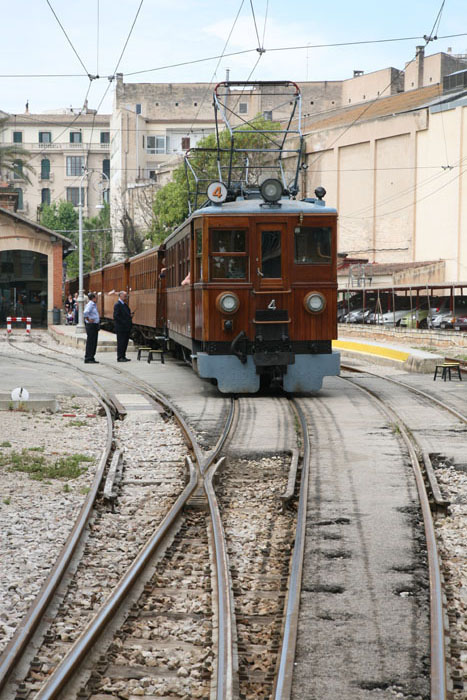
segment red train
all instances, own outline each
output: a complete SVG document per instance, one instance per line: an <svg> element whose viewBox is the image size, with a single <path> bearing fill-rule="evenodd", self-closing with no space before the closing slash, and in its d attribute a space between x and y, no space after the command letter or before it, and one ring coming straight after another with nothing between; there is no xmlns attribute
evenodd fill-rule
<svg viewBox="0 0 467 700"><path fill-rule="evenodd" d="M134 331L136 338L147 342L164 336L172 348L178 348L190 359L199 376L216 380L220 392L252 393L269 382L289 392L315 391L321 388L323 376L339 374L339 354L332 351L331 342L337 335L336 227L337 211L324 205L322 188L316 189L317 199L290 199L279 180L268 179L257 191L230 201L216 203L216 191L222 192L221 183L210 188L212 201L197 210L159 246L126 260L108 265L84 277L84 289L99 292L100 316L110 324L117 291L128 290L130 306L134 312ZM68 283L70 292L77 291L77 279Z"/></svg>

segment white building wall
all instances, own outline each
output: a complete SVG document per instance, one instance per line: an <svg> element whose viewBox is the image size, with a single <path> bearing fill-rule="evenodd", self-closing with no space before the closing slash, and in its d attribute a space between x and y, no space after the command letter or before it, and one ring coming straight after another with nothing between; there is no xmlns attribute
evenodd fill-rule
<svg viewBox="0 0 467 700"><path fill-rule="evenodd" d="M416 260L445 258L447 279L457 281L467 279L467 203L466 196L467 178L466 174L467 148L465 136L467 132L467 106L430 114L429 129L417 135L417 159L418 171L416 201L416 233L415 250ZM443 166L452 166L452 169L443 169Z"/></svg>

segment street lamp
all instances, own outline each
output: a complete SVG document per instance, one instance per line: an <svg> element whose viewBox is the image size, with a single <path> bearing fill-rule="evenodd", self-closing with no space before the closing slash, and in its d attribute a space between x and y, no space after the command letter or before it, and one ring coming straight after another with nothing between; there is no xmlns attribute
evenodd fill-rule
<svg viewBox="0 0 467 700"><path fill-rule="evenodd" d="M82 184L85 177L87 177L90 171L85 170L80 178L79 189L79 200L78 204L79 216L79 238L78 243L79 265L79 280L78 303L78 323L76 327L76 333L81 334L85 332L84 317L84 305L83 272L83 212L82 189Z"/></svg>

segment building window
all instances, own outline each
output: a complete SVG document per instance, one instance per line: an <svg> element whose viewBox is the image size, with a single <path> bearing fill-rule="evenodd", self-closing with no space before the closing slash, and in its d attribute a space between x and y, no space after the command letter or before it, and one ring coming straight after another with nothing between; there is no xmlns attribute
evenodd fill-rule
<svg viewBox="0 0 467 700"><path fill-rule="evenodd" d="M156 181L157 179L157 174L155 170L150 170L149 169L148 174L149 179Z"/></svg>
<svg viewBox="0 0 467 700"><path fill-rule="evenodd" d="M102 163L102 170L103 174L109 178L110 178L110 159L104 159Z"/></svg>
<svg viewBox="0 0 467 700"><path fill-rule="evenodd" d="M41 204L46 205L50 205L51 201L51 197L50 190L49 188L43 188L41 191Z"/></svg>
<svg viewBox="0 0 467 700"><path fill-rule="evenodd" d="M166 153L166 141L165 137L155 136L147 136L147 152L150 154L162 154Z"/></svg>
<svg viewBox="0 0 467 700"><path fill-rule="evenodd" d="M81 144L82 142L82 134L79 130L78 132L70 132L70 143Z"/></svg>
<svg viewBox="0 0 467 700"><path fill-rule="evenodd" d="M41 179L50 179L50 160L48 159L42 159L41 164Z"/></svg>
<svg viewBox="0 0 467 700"><path fill-rule="evenodd" d="M51 136L51 132L39 132L39 143L51 143L52 140Z"/></svg>
<svg viewBox="0 0 467 700"><path fill-rule="evenodd" d="M263 114L263 118L267 121L272 121L272 111L264 111Z"/></svg>
<svg viewBox="0 0 467 700"><path fill-rule="evenodd" d="M189 150L190 148L190 138L188 137L182 137L181 142L181 146L182 150Z"/></svg>
<svg viewBox="0 0 467 700"><path fill-rule="evenodd" d="M100 143L103 144L109 144L110 142L110 132L106 131L104 132L100 132Z"/></svg>
<svg viewBox="0 0 467 700"><path fill-rule="evenodd" d="M22 132L16 131L14 131L13 134L13 143L22 143Z"/></svg>
<svg viewBox="0 0 467 700"><path fill-rule="evenodd" d="M22 210L24 209L23 195L23 192L21 188L15 188L14 192L15 191L18 195L17 209Z"/></svg>
<svg viewBox="0 0 467 700"><path fill-rule="evenodd" d="M84 171L84 156L67 156L66 161L66 176L81 176Z"/></svg>
<svg viewBox="0 0 467 700"><path fill-rule="evenodd" d="M23 161L19 159L18 160L14 160L13 164L14 166L14 171L13 175L14 179L23 179L24 176L23 171Z"/></svg>
<svg viewBox="0 0 467 700"><path fill-rule="evenodd" d="M247 114L248 112L248 103L246 103L242 102L244 103L239 103L239 113L242 114Z"/></svg>
<svg viewBox="0 0 467 700"><path fill-rule="evenodd" d="M80 187L66 187L66 195L67 201L71 202L75 206L79 206L79 193ZM84 206L84 188L81 188L81 201Z"/></svg>
<svg viewBox="0 0 467 700"><path fill-rule="evenodd" d="M135 106L136 110L135 110L137 115L140 115L142 112L142 108L140 103L137 103Z"/></svg>

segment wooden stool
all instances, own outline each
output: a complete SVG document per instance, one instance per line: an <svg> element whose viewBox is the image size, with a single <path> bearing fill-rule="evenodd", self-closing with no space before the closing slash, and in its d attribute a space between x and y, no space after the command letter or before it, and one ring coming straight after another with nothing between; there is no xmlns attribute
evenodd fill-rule
<svg viewBox="0 0 467 700"><path fill-rule="evenodd" d="M153 355L158 356L160 357L160 361L163 365L165 363L164 358L164 350L162 349L149 349L148 355L147 358L147 362L149 363L153 360Z"/></svg>
<svg viewBox="0 0 467 700"><path fill-rule="evenodd" d="M140 347L138 350L137 357L138 362L141 358L141 353L146 352L148 353L153 349L149 347Z"/></svg>
<svg viewBox="0 0 467 700"><path fill-rule="evenodd" d="M451 370L457 370L457 375L460 381L462 381L462 378L460 368L460 363L446 362L435 366L434 380L436 380L439 371L440 375L445 382L448 376L450 382L452 377L451 374Z"/></svg>

